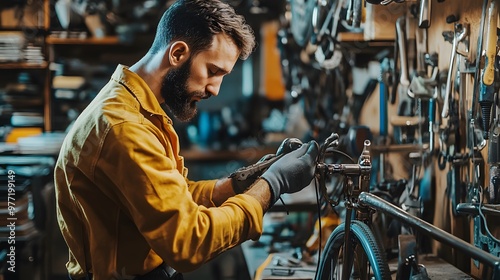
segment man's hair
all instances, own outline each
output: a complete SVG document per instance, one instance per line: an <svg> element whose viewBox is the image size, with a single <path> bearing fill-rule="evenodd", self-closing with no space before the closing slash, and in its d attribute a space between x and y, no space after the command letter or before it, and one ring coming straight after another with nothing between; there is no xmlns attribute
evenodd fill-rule
<svg viewBox="0 0 500 280"><path fill-rule="evenodd" d="M211 46L214 35L221 33L228 35L233 41L240 51L239 59L246 59L254 49L255 44L255 40L253 32L251 28L245 21L243 16L236 14L235 10L228 4L217 0L177 0L166 10L158 24L154 41L150 49L150 53L154 54L174 41L181 40L186 42L190 48L192 53L195 54L207 49Z"/></svg>

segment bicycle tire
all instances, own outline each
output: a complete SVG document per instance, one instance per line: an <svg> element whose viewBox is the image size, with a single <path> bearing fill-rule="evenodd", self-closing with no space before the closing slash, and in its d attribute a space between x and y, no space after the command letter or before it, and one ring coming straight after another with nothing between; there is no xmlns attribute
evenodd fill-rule
<svg viewBox="0 0 500 280"><path fill-rule="evenodd" d="M360 275L360 271L354 271L350 274L359 273L354 278L352 274L350 279L365 279L388 280L392 279L388 265L386 260L384 251L367 225L360 221L352 221L350 230L351 232L354 256L353 262L359 262L361 257L360 253L364 253L364 257L368 259L368 270L371 270L371 274L367 275L370 271L366 271L365 275ZM344 246L345 224L337 226L328 239L320 259L317 272L315 278L317 280L340 279L340 276L335 277L336 274L341 275L342 273L338 262L342 252L341 251ZM353 268L365 267L366 261L364 263L354 264Z"/></svg>

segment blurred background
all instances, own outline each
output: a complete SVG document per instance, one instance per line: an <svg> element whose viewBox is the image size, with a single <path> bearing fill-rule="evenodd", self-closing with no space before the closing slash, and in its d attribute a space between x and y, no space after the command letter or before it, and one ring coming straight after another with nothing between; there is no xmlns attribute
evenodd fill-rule
<svg viewBox="0 0 500 280"><path fill-rule="evenodd" d="M230 75L226 76L218 97L199 102L199 114L189 123L174 122L191 180L220 178L275 151L283 139L295 136L304 142L313 139L321 143L333 132L340 134L339 149L354 159L360 155L364 138L373 140L373 154L372 188L400 188L392 199L398 203L413 202L418 210L412 213L465 240L474 243L471 220L456 215L455 206L482 185L489 203L499 204L497 99L493 93L498 91L498 37L491 37L493 82L487 85L480 81L479 69L487 66L484 29L476 29L484 18L483 1L450 0L371 0L225 0L244 16L255 32L258 46L246 61L238 61ZM9 228L0 227L0 279L67 279L65 264L69 255L55 220L55 202L52 170L67 129L108 80L118 64L131 65L149 49L157 23L163 12L173 1L159 0L0 0L0 9L0 211L3 221L9 221L9 180L16 182L16 273L8 271L10 257ZM317 252L314 230L317 217L315 190L307 189L302 193L285 201L293 211L286 215L286 206L265 215L264 237L250 246L263 249L264 255L284 247ZM185 275L185 279L252 279L257 265L239 245L199 269ZM432 252L470 274L477 271L469 258L433 241L421 243L423 252ZM342 209L331 209L329 231L342 219ZM477 97L477 90L480 83L492 94ZM394 239L387 239L388 255L393 254ZM489 18L494 34L498 14ZM403 190L411 190L415 195L402 196ZM476 105L478 99L485 111L480 111ZM484 0L488 5L496 0Z"/></svg>

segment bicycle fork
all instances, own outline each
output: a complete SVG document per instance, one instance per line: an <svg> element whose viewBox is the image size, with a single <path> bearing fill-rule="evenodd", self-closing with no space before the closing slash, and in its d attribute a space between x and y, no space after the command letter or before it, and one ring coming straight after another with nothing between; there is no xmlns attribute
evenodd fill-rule
<svg viewBox="0 0 500 280"><path fill-rule="evenodd" d="M355 219L370 224L371 222L371 215L372 213L370 209L365 207L359 207L357 201L351 201L347 200L346 205L347 210L346 213L345 229L344 244L345 244L342 271L342 279L349 279L355 256L353 245L351 238L351 231L350 226L354 214L356 215ZM351 172L351 175L346 177L347 182L345 191L352 192L348 197L357 197L360 193L369 191L370 190L371 158L369 148L371 144L370 140L365 140L364 144L364 148L359 158L357 166L360 169L356 172ZM354 185L352 179L352 175L356 175L359 176L359 184L357 188ZM363 267L361 271L366 273L366 267ZM366 259L358 263L366 263ZM365 256L357 256L358 258ZM352 211L356 209L355 213Z"/></svg>
<svg viewBox="0 0 500 280"><path fill-rule="evenodd" d="M351 224L353 220L361 221L365 223L370 226L372 218L371 217L373 211L366 207L360 207L356 201L346 201L346 208L345 228L344 243L342 269L342 279L350 279L351 272L355 263L362 264L367 264L367 259L358 259L360 258L367 258L363 255L356 255L353 239L351 232ZM360 189L355 189L352 180L352 178L348 177L346 187L347 190L353 190L354 192L358 192L358 194L354 194L353 197L357 197L361 193ZM366 274L368 267L362 267L359 271ZM354 261L355 258L358 258L357 262ZM362 245L356 244L357 247ZM362 276L361 279L365 279Z"/></svg>

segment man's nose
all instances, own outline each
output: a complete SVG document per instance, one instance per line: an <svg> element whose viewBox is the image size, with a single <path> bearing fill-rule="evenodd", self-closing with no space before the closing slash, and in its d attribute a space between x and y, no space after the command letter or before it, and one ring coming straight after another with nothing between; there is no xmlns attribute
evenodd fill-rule
<svg viewBox="0 0 500 280"><path fill-rule="evenodd" d="M206 89L209 94L213 96L217 96L219 93L220 88L222 83L222 76L221 78L217 78L212 81L208 84Z"/></svg>

